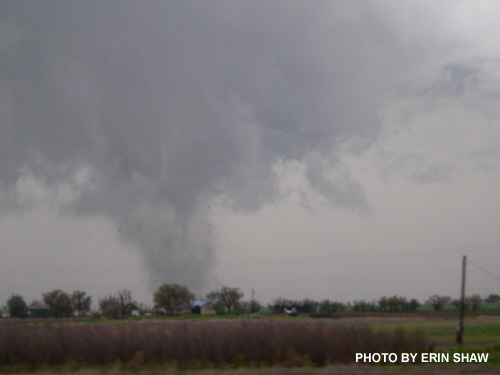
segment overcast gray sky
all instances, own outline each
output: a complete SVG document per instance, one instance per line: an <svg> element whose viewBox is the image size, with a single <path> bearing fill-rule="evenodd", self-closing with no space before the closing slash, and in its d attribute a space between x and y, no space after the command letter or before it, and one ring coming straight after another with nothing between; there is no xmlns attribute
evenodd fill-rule
<svg viewBox="0 0 500 375"><path fill-rule="evenodd" d="M241 288L249 299L254 288L255 298L266 303L279 296L296 299L369 300L393 294L424 300L433 293L459 296L461 256L469 256L467 293L499 293L500 279L500 86L499 3L495 1L131 1L0 1L0 301L16 292L30 302L51 289L84 290L96 299L128 287L136 300L152 304L152 292L164 282L185 284L200 297L223 284Z"/></svg>

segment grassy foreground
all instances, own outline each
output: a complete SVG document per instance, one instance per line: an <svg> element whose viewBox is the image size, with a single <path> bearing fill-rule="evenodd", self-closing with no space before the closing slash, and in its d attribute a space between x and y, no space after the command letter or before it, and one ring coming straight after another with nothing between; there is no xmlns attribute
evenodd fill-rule
<svg viewBox="0 0 500 375"><path fill-rule="evenodd" d="M320 322L309 319L218 319L199 321L154 321L86 323L50 321L0 321L0 371L21 373L34 371L40 374L58 374L71 372L80 375L118 374L123 375L247 375L270 374L282 375L371 374L389 375L394 374L500 374L500 317L479 316L466 319L463 352L476 352L489 353L488 364L465 363L399 364L373 365L352 363L356 352L407 352L428 351L428 344L433 343L435 351L452 353L460 350L455 343L456 318L381 318L326 319Z"/></svg>
<svg viewBox="0 0 500 375"><path fill-rule="evenodd" d="M467 316L465 320L465 328L462 349L456 343L456 328L458 324L458 317L447 317L417 318L405 319L399 318L393 319L389 318L381 319L343 319L335 321L334 324L351 324L357 321L363 321L366 325L375 330L390 330L397 329L412 330L417 328L422 330L426 338L432 341L435 351L440 352L454 353L462 351L465 353L489 353L488 365L500 365L500 316Z"/></svg>
<svg viewBox="0 0 500 375"><path fill-rule="evenodd" d="M322 366L333 363L353 363L356 352L419 352L428 351L430 342L424 338L421 331L408 331L401 329L376 331L364 325L334 325L323 322L314 322L295 320L272 320L226 319L224 320L167 322L82 323L66 322L1 322L0 327L0 363L7 368L22 367L35 370L47 366L59 366L71 363L81 366L109 366L119 363L135 368L154 365L171 365L177 368L197 368L279 366Z"/></svg>

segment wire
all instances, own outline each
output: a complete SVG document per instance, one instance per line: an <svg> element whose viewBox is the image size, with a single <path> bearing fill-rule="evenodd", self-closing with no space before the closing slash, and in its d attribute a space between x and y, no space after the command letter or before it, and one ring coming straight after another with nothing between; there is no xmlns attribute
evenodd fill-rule
<svg viewBox="0 0 500 375"><path fill-rule="evenodd" d="M232 266L265 265L288 264L295 263L335 261L352 260L361 260L377 258L410 257L427 256L463 252L476 252L500 250L500 245L489 247L483 247L474 249L463 247L448 247L425 250L393 251L394 252L368 252L356 254L349 253L337 254L333 256L329 255L285 257L243 259L233 260L225 260L213 262L211 266Z"/></svg>
<svg viewBox="0 0 500 375"><path fill-rule="evenodd" d="M500 281L500 277L499 277L494 274L490 272L486 269L469 260L467 260L467 262L475 266L479 269L486 273L487 274Z"/></svg>
<svg viewBox="0 0 500 375"><path fill-rule="evenodd" d="M462 252L472 253L473 252L495 251L500 249L500 245L495 246L474 248L460 247L448 247L425 250L392 251L386 252L368 252L355 254L347 253L332 255L302 256L288 257L262 258L208 261L204 260L180 260L187 266L203 263L207 266L212 267L243 267L266 266L275 266L322 262L334 262L354 260L362 260L381 259L401 257L412 257L429 256ZM117 264L108 265L104 264L72 265L65 265L61 264L56 267L35 267L13 266L6 270L2 270L3 274L26 272L33 273L67 273L90 272L111 272L143 270L148 268L147 264L141 265L130 263ZM156 264L154 269L166 271L170 269L177 269L179 265L173 265L169 267L162 267Z"/></svg>
<svg viewBox="0 0 500 375"><path fill-rule="evenodd" d="M339 276L316 278L288 278L284 279L264 280L260 279L256 281L251 281L239 283L243 285L250 284L262 284L284 282L295 282L314 281L335 280L356 279L360 279L383 278L387 277L408 276L416 276L434 274L450 274L457 272L455 270L449 271L444 271L441 270L437 271L428 271L424 272L404 273L384 274L368 275L361 275Z"/></svg>

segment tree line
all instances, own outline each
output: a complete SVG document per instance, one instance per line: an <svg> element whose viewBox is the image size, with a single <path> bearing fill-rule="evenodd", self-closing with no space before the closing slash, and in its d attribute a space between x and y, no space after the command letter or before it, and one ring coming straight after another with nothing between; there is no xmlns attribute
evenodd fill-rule
<svg viewBox="0 0 500 375"><path fill-rule="evenodd" d="M273 300L273 304L268 307L275 313L282 313L287 309L295 308L298 313L307 313L321 315L329 315L335 313L348 311L361 312L384 312L393 313L416 312L420 310L422 305L417 299L413 298L409 300L405 297L395 295L391 297L384 296L377 300L372 301L356 300L354 302L345 304L341 302L328 300L316 301L308 299L300 300L291 300L281 297ZM442 311L446 305L450 305L460 310L461 303L460 299L453 299L449 296L432 295L423 303L430 306L435 311ZM465 310L477 311L483 303L500 303L500 296L496 294L491 294L484 299L477 294L465 297Z"/></svg>
<svg viewBox="0 0 500 375"><path fill-rule="evenodd" d="M77 290L71 294L58 289L42 294L42 301L34 300L28 305L21 295L13 294L7 301L6 308L11 317L25 317L29 316L62 318L75 316L75 311L79 317L91 312L92 298L83 291ZM173 315L190 308L195 296L186 286L178 284L162 284L153 295L155 305L154 310L169 315ZM240 301L244 294L237 288L232 288L225 286L219 290L213 291L206 295L207 300L213 301L213 307L218 315L236 313L254 313L259 311L262 307L258 301L253 300L249 302ZM102 314L107 317L115 319L127 317L132 311L139 311L143 313L151 309L132 299L131 290L124 289L98 300L99 312L94 314Z"/></svg>
<svg viewBox="0 0 500 375"><path fill-rule="evenodd" d="M28 306L23 297L17 294L13 294L7 301L7 309L10 316L17 317L26 317L29 311L40 312L48 312L49 316L56 318L70 317L74 316L75 310L79 316L82 316L90 310L91 302L91 297L87 295L85 291L75 290L71 295L59 289L42 294L42 302L37 300L32 301Z"/></svg>
<svg viewBox="0 0 500 375"><path fill-rule="evenodd" d="M301 314L310 314L314 316L329 316L335 313L348 311L361 312L386 312L390 313L409 312L417 312L421 307L420 302L414 298L409 300L405 297L395 296L389 297L382 297L378 300L372 301L357 300L346 304L328 299L317 301L307 298L303 300L293 300L280 297L273 300L271 304L267 304L267 311L277 314L281 314L291 309ZM71 317L75 315L82 316L90 313L92 298L83 291L77 290L70 294L58 289L42 294L42 301L35 300L27 305L22 296L15 294L10 297L7 302L7 309L10 316L17 317L24 317L30 314L37 316L48 316L56 318ZM169 315L174 315L191 308L193 313L200 313L200 309L192 306L195 296L186 285L165 283L158 288L153 297L155 311ZM248 314L257 313L264 308L258 300L242 301L244 294L240 289L225 286L221 289L209 292L206 296L206 300L210 302L217 315L232 314ZM124 289L99 300L99 311L93 314L102 314L112 319L125 318L134 311L144 313L151 309L145 305L132 299L131 291ZM435 311L442 311L445 305L451 305L459 309L461 301L448 296L432 295L424 303L431 306ZM484 301L478 294L465 297L465 309L474 311L479 309L483 302L492 303L500 303L500 296L496 294L490 294Z"/></svg>

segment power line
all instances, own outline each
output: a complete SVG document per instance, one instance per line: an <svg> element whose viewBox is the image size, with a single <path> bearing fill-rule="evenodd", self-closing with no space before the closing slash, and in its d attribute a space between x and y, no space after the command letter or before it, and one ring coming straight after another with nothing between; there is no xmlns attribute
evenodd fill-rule
<svg viewBox="0 0 500 375"><path fill-rule="evenodd" d="M486 269L469 260L468 261L468 262L487 274L500 281L500 277L499 277L494 274L490 272Z"/></svg>
<svg viewBox="0 0 500 375"><path fill-rule="evenodd" d="M376 252L367 252L354 254L348 253L329 255L290 256L282 257L240 259L234 260L218 260L214 261L198 260L180 260L188 265L194 265L203 263L207 266L212 267L243 267L266 266L274 266L298 264L322 262L334 262L354 260L361 260L382 259L402 257L416 257L458 253L459 252L465 252L470 253L474 252L495 251L500 249L500 245L495 246L474 248L460 247L448 247L423 250L394 251ZM4 274L24 272L37 273L66 273L91 272L113 272L142 270L149 269L148 264L140 265L136 263L116 263L111 265L101 264L89 264L85 265L79 264L61 264L56 267L52 266L47 267L23 266L12 266L7 270L1 270ZM168 267L156 267L156 269L164 271L178 268L178 265Z"/></svg>
<svg viewBox="0 0 500 375"><path fill-rule="evenodd" d="M245 266L266 265L289 264L315 262L325 262L351 260L363 260L377 258L413 257L439 255L440 254L449 254L467 251L468 252L478 252L500 250L500 245L495 245L497 246L477 248L476 249L463 247L448 247L425 250L393 251L385 252L367 252L355 254L349 253L330 255L304 256L265 258L257 258L230 260L220 260L212 263L211 266Z"/></svg>
<svg viewBox="0 0 500 375"><path fill-rule="evenodd" d="M264 280L251 281L242 283L239 284L265 283L288 282L320 281L340 280L353 279L360 279L383 278L389 277L408 276L417 276L435 274L450 274L455 273L454 269L453 271L431 271L425 272L407 273L382 274L370 275L362 275L340 276L327 277L317 278L288 278L284 279Z"/></svg>

